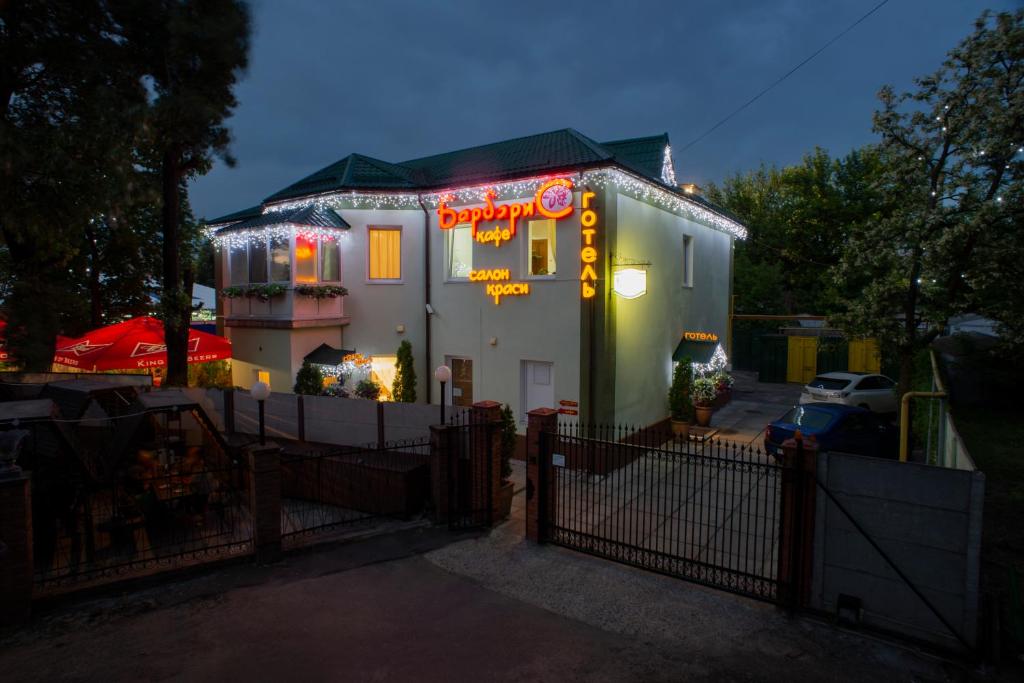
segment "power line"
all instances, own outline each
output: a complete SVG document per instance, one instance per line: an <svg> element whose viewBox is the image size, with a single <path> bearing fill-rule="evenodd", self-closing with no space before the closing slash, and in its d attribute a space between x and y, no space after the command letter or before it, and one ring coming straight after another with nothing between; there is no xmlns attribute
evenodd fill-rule
<svg viewBox="0 0 1024 683"><path fill-rule="evenodd" d="M683 152L702 140L778 85L829 47L889 2L889 0L882 1L823 45L817 50L776 80L700 135L681 148L679 152Z"/></svg>

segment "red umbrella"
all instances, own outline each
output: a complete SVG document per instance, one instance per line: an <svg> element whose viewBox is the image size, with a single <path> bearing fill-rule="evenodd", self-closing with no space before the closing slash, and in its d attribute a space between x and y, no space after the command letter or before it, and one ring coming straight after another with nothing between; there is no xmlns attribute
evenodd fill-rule
<svg viewBox="0 0 1024 683"><path fill-rule="evenodd" d="M5 362L11 360L6 337L7 322L3 320L0 320L0 362Z"/></svg>
<svg viewBox="0 0 1024 683"><path fill-rule="evenodd" d="M92 331L77 339L58 336L54 362L91 371L122 369L146 369L166 366L167 361L163 322L151 317L140 317ZM221 337L190 328L188 340L188 363L196 363L232 358L231 342Z"/></svg>

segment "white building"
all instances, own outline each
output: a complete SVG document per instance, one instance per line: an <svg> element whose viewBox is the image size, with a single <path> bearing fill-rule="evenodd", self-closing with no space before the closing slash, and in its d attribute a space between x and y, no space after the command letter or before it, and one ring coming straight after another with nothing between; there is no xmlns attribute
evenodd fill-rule
<svg viewBox="0 0 1024 683"><path fill-rule="evenodd" d="M401 340L412 342L420 401L438 401L432 369L444 362L454 370L446 401L464 405L484 398L510 404L521 421L532 407L559 407L585 421L650 424L665 418L673 355L710 355L716 339L726 340L734 239L745 237L745 228L719 208L676 185L667 135L600 143L569 129L393 164L353 154L272 195L257 207L208 222L218 246L218 289L230 295L218 298L218 318L233 343L235 384L248 386L262 375L276 391L289 391L305 356L324 344L370 356L378 377L386 382ZM329 298L339 285L348 295Z"/></svg>

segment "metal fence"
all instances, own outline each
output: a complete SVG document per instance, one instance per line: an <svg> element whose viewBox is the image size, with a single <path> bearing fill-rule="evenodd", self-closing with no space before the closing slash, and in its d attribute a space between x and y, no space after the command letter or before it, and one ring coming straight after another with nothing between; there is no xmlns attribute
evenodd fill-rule
<svg viewBox="0 0 1024 683"><path fill-rule="evenodd" d="M93 481L73 465L42 467L33 472L32 497L34 569L38 592L46 593L197 564L252 552L252 526L248 497L249 477L243 465L215 452L206 459L166 458L162 461L148 453L102 482Z"/></svg>
<svg viewBox="0 0 1024 683"><path fill-rule="evenodd" d="M541 468L542 533L547 540L580 551L757 598L777 600L782 466L759 448L720 441L698 443L672 439L667 435L606 426L561 425L557 432L541 434L541 461L549 466Z"/></svg>
<svg viewBox="0 0 1024 683"><path fill-rule="evenodd" d="M300 447L282 452L281 465L282 503L281 507L282 543L288 548L309 542L313 537L346 530L363 523L382 518L411 518L424 511L430 499L430 439L411 440L387 442L382 446Z"/></svg>

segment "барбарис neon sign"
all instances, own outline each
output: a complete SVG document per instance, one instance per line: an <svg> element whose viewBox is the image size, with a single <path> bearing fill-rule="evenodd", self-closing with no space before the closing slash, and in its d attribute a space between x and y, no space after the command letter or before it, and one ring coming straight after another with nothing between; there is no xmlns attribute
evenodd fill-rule
<svg viewBox="0 0 1024 683"><path fill-rule="evenodd" d="M468 223L471 225L473 240L483 243L494 243L496 247L516 236L516 224L519 219L537 216L552 219L559 219L570 215L573 210L573 181L567 178L555 178L544 183L539 187L533 199L527 202L514 202L496 205L492 202L497 193L493 189L486 191L484 207L456 210L448 207L446 202L442 200L438 207L439 225L442 230L453 229L456 225ZM507 227L500 227L478 233L479 223L492 221L508 221Z"/></svg>

